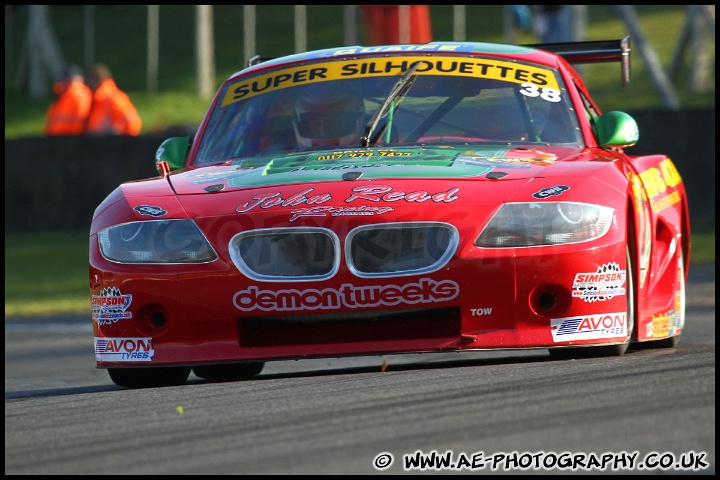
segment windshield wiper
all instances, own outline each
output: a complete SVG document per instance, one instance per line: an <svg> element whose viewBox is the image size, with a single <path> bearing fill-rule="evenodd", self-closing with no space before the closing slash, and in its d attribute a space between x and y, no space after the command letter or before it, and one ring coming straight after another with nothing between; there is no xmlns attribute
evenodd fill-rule
<svg viewBox="0 0 720 480"><path fill-rule="evenodd" d="M365 134L360 138L362 147L368 147L374 145L378 140L380 136L388 125L387 122L379 131L373 135L381 118L385 116L392 107L393 111L397 108L407 93L414 83L417 77L414 73L421 63L419 62L413 65L407 70L393 87L378 110L376 110L374 114L365 127Z"/></svg>

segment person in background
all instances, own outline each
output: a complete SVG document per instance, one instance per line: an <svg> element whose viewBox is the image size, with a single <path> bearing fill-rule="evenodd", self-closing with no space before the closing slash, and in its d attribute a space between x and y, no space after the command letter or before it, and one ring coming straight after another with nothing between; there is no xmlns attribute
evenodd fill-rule
<svg viewBox="0 0 720 480"><path fill-rule="evenodd" d="M86 124L92 101L92 90L85 85L82 70L74 65L70 65L63 70L60 78L53 84L53 91L57 96L56 100L49 107L46 116L46 122L43 133L48 136L69 135L80 135L84 133Z"/></svg>
<svg viewBox="0 0 720 480"><path fill-rule="evenodd" d="M552 43L569 42L573 40L572 24L571 17L571 5L531 5L532 15L532 27L533 33L537 36L541 43Z"/></svg>
<svg viewBox="0 0 720 480"><path fill-rule="evenodd" d="M85 132L90 135L127 135L138 136L142 127L142 121L137 112L136 108L127 94L118 88L109 68L103 64L96 64L87 72L87 85L93 90L93 98Z"/></svg>

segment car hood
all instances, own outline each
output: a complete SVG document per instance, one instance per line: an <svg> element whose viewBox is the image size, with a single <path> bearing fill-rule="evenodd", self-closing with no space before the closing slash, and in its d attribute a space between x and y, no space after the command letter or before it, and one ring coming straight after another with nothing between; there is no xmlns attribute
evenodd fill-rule
<svg viewBox="0 0 720 480"><path fill-rule="evenodd" d="M481 147L464 146L456 147L380 149L382 148L336 150L277 156L253 156L222 163L190 169L174 173L168 177L177 195L195 195L205 193L230 192L249 188L322 182L383 179L494 180L500 179L513 180L529 179L541 175L548 175L548 169L554 166L558 174L573 176L588 175L587 168L582 167L582 159L592 160L596 154L585 149L561 147L523 147L495 146ZM573 168L558 168L559 164L573 159Z"/></svg>

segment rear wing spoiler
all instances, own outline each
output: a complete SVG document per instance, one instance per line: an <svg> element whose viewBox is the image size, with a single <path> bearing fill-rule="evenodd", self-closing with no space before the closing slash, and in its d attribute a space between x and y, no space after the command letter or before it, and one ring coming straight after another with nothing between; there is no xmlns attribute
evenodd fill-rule
<svg viewBox="0 0 720 480"><path fill-rule="evenodd" d="M622 85L625 86L629 83L630 77L630 37L628 36L618 40L587 41L538 44L528 44L523 46L541 49L554 53L561 56L571 64L582 64L608 62L620 62L621 66L621 73Z"/></svg>
<svg viewBox="0 0 720 480"><path fill-rule="evenodd" d="M522 46L545 50L561 56L571 64L582 64L608 62L620 62L622 86L626 86L630 79L630 36L617 40L610 40L532 44L526 44ZM248 67L273 59L256 55L247 62Z"/></svg>

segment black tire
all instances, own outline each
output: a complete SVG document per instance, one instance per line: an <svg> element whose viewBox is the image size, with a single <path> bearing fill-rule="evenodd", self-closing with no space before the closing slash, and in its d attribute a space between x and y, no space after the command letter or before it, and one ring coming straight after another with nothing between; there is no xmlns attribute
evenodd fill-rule
<svg viewBox="0 0 720 480"><path fill-rule="evenodd" d="M213 365L199 366L193 367L193 373L197 376L204 379L212 381L235 381L246 380L260 373L264 367L265 362L244 362L240 363L236 363Z"/></svg>
<svg viewBox="0 0 720 480"><path fill-rule="evenodd" d="M630 253L630 249L626 247L626 276L627 324L628 338L624 343L612 345L606 345L591 347L572 347L549 349L551 359L562 360L576 358L588 358L599 357L620 356L624 355L628 348L634 332L635 318L635 304L634 273Z"/></svg>
<svg viewBox="0 0 720 480"><path fill-rule="evenodd" d="M120 386L131 388L147 388L173 386L181 385L185 383L191 371L190 367L149 367L145 368L109 368L108 372L113 382Z"/></svg>
<svg viewBox="0 0 720 480"><path fill-rule="evenodd" d="M647 345L651 348L674 348L678 345L680 338L680 334L674 336L663 339L647 342L651 345Z"/></svg>

